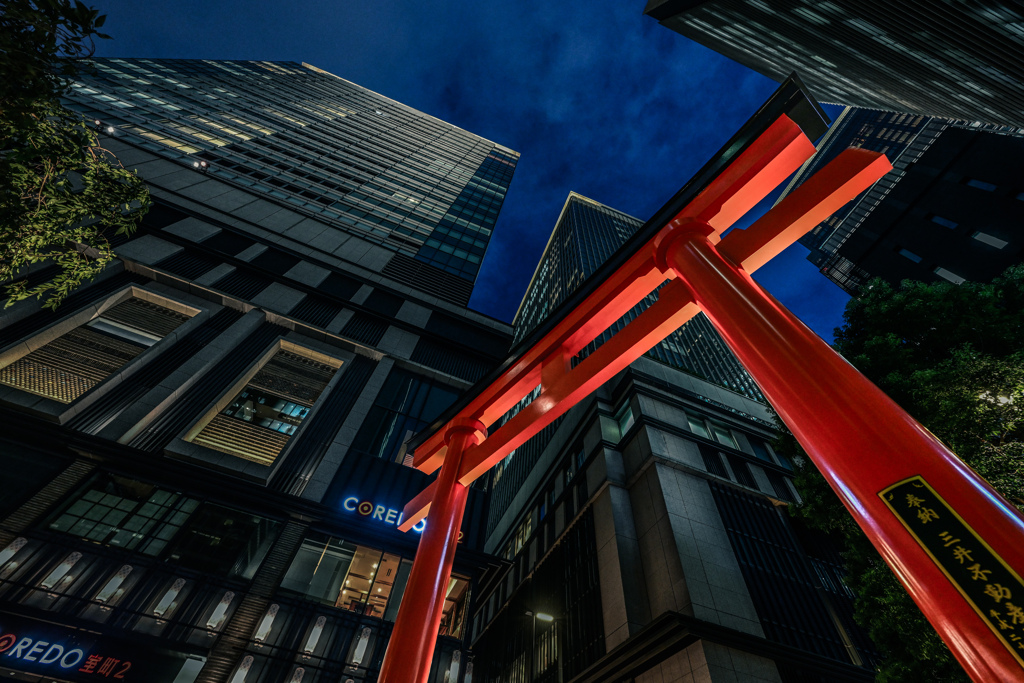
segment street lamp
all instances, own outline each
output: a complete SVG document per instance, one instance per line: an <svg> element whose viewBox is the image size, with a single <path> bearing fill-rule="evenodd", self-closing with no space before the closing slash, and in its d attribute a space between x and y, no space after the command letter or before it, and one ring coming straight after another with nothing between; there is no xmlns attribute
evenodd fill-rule
<svg viewBox="0 0 1024 683"><path fill-rule="evenodd" d="M530 656L529 659L529 676L528 680L532 682L534 680L535 668L536 634L536 622L539 620L546 623L554 622L555 618L553 615L542 612L526 611L525 615L531 617L531 639L529 649ZM558 664L559 670L559 680L561 680L561 663L560 659ZM559 649L558 656L562 655Z"/></svg>

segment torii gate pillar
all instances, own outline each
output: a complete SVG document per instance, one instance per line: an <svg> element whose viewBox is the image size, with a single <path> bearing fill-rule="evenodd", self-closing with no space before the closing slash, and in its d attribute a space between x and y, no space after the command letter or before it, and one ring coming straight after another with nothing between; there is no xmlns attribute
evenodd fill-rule
<svg viewBox="0 0 1024 683"><path fill-rule="evenodd" d="M607 265L607 271L541 330L529 347L506 362L478 391L453 408L415 448L414 465L428 474L441 467L440 477L406 506L400 529L406 530L429 514L380 676L381 683L426 683L469 484L697 313L705 313L967 672L978 682L1024 679L1024 518L988 484L754 282L749 275L892 168L882 155L857 149L844 151L747 229L721 234L804 162L815 148L789 115L778 114L747 144L726 144L716 173L698 173L702 185L659 213ZM576 366L569 361L595 338L661 285L656 302ZM498 427L499 419L539 384L542 392L517 415ZM751 121L766 117L792 90L788 81Z"/></svg>

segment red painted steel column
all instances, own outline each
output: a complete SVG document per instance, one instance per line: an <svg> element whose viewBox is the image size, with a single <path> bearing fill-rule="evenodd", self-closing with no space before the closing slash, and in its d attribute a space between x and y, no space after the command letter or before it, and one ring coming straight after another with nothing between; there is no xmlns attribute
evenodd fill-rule
<svg viewBox="0 0 1024 683"><path fill-rule="evenodd" d="M486 431L484 425L476 420L458 419L446 433L447 452L438 477L436 491L405 590L397 619L387 649L379 678L379 683L427 683L443 607L468 494L468 488L457 481L464 450L480 442Z"/></svg>
<svg viewBox="0 0 1024 683"><path fill-rule="evenodd" d="M692 224L673 228L674 234L661 241L657 262L672 269L691 288L695 299L790 429L974 681L1024 680L1020 657L1024 644L1013 638L1023 627L1005 616L1024 603L1019 574L1024 570L1024 520L1002 497L926 430L754 282L749 275L724 258L706 238L708 227ZM887 494L888 506L881 494L895 485L921 487ZM958 557L957 550L973 552L975 557ZM960 529L946 536L944 529Z"/></svg>

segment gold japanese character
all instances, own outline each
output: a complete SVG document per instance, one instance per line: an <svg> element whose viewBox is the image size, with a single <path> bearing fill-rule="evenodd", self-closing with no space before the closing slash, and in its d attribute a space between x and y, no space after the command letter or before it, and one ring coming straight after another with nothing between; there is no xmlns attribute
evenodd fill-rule
<svg viewBox="0 0 1024 683"><path fill-rule="evenodd" d="M993 609L994 610L990 610L990 616L994 618L999 626L1001 630L1004 630L1012 628L1007 622L1002 619L1000 613Z"/></svg>
<svg viewBox="0 0 1024 683"><path fill-rule="evenodd" d="M1010 618L1014 625L1024 623L1024 609L1014 605L1008 601L1005 606L1007 611L1008 618Z"/></svg>
<svg viewBox="0 0 1024 683"><path fill-rule="evenodd" d="M990 595L998 604L1003 599L1010 599L1012 596L1010 590L998 583L994 583L992 584L987 584L985 588L985 594Z"/></svg>
<svg viewBox="0 0 1024 683"><path fill-rule="evenodd" d="M960 563L963 564L965 559L973 562L973 558L970 551L966 549L962 546L957 546L953 552L954 559L959 560Z"/></svg>
<svg viewBox="0 0 1024 683"><path fill-rule="evenodd" d="M985 570L981 569L980 563L976 563L966 568L972 572L972 580L988 580L988 575L993 570Z"/></svg>
<svg viewBox="0 0 1024 683"><path fill-rule="evenodd" d="M924 499L917 497L912 494L907 494L906 499L909 507L920 507L921 503L925 502Z"/></svg>
<svg viewBox="0 0 1024 683"><path fill-rule="evenodd" d="M949 546L960 542L960 538L953 538L951 534L947 531L944 531L939 534L940 538L944 541L944 547L949 547Z"/></svg>
<svg viewBox="0 0 1024 683"><path fill-rule="evenodd" d="M931 508L927 508L919 507L917 511L917 515L921 522L925 524L934 519L938 519L939 517L935 511Z"/></svg>

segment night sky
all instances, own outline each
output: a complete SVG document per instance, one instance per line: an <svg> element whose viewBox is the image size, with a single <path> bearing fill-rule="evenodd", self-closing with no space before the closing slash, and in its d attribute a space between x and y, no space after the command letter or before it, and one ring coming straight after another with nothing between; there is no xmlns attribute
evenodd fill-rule
<svg viewBox="0 0 1024 683"><path fill-rule="evenodd" d="M97 44L98 57L199 58L306 62L520 152L522 156L503 206L470 307L504 321L511 321L568 193L573 191L645 220L684 184L776 88L777 84L667 29L642 14L645 0L591 0L585 3L526 2L400 2L387 0L280 2L102 0L93 6L109 16L103 30L114 38ZM848 297L805 260L807 250L796 244L756 273L754 277L828 342ZM771 205L774 194L737 225L747 225ZM834 118L839 108L825 107Z"/></svg>

